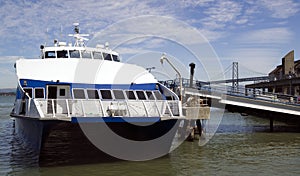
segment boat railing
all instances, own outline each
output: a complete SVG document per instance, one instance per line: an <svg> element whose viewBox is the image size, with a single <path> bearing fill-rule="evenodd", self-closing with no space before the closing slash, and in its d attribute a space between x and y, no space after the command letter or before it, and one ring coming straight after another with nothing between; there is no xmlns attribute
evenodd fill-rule
<svg viewBox="0 0 300 176"><path fill-rule="evenodd" d="M71 99L29 99L35 104L30 108L28 108L28 111L35 111L35 113L40 115L41 118L53 118L58 119L62 118L79 117L169 117L180 116L180 105L181 107L180 101L176 100L138 100L101 100Z"/></svg>

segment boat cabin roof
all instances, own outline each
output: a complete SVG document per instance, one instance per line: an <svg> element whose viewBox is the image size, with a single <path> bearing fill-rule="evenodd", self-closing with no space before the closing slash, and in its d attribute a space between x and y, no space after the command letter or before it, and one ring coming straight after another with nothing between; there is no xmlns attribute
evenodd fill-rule
<svg viewBox="0 0 300 176"><path fill-rule="evenodd" d="M98 47L94 48L87 47L69 46L54 46L52 47L46 47L42 49L42 59L48 59L67 58L87 59L95 59L108 60L113 61L120 62L119 55L117 52L110 50L112 49Z"/></svg>
<svg viewBox="0 0 300 176"><path fill-rule="evenodd" d="M74 30L74 34L69 34L69 36L74 37L75 41L74 45L72 45L72 43L67 44L66 42L59 42L55 38L54 42L54 46L49 46L45 47L44 45L41 45L40 50L41 48L41 58L44 59L50 59L67 58L88 59L97 59L113 61L120 62L119 55L118 53L108 48L108 44L106 41L105 45L98 45L94 48L88 47L86 47L84 41L88 40L86 37L90 35L86 34L80 34L79 31L79 23L74 23L73 25L75 26Z"/></svg>

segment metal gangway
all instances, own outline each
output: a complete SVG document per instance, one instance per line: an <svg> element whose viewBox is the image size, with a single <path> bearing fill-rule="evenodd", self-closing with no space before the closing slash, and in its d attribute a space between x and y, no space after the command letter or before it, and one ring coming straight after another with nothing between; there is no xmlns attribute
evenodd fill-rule
<svg viewBox="0 0 300 176"><path fill-rule="evenodd" d="M272 93L264 91L260 89L246 88L240 86L238 90L232 88L232 86L211 84L202 84L204 83L197 80L193 81L193 85L191 87L189 79L182 79L183 91L183 96L191 96L189 95L197 96L201 98L207 98L217 100L220 104L231 105L248 108L257 109L275 112L294 115L300 116L300 102L296 96L289 95L277 93ZM175 79L176 80L160 81L166 86L171 88L178 93L177 88L178 90L179 80Z"/></svg>

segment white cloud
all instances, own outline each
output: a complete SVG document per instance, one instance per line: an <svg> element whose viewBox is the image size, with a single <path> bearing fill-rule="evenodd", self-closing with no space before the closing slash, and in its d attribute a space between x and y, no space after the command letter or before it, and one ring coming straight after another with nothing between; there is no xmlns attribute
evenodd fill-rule
<svg viewBox="0 0 300 176"><path fill-rule="evenodd" d="M215 31L203 29L198 29L203 36L207 38L210 42L217 41L218 39L226 37L226 32L220 31Z"/></svg>
<svg viewBox="0 0 300 176"><path fill-rule="evenodd" d="M210 19L219 22L229 22L235 20L237 16L241 14L241 9L242 9L239 3L234 2L230 1L221 1L218 3L216 3L216 6L209 7L208 9L203 12L208 15L209 15Z"/></svg>
<svg viewBox="0 0 300 176"><path fill-rule="evenodd" d="M207 40L201 35L201 31L199 31L195 28L189 25L177 20L173 18L166 17L160 16L139 16L141 17L132 18L116 23L106 28L98 33L94 37L90 42L91 45L95 45L99 41L109 41L113 46L117 46L126 42L137 39L137 41L146 40L150 37L155 37L161 40L168 40L182 44L186 44L190 45L192 44L207 43Z"/></svg>
<svg viewBox="0 0 300 176"><path fill-rule="evenodd" d="M211 29L215 29L222 28L228 23L230 23L238 19L238 16L240 16L242 12L242 7L238 2L228 1L218 1L218 2L205 9L203 13L207 15L207 17L203 19L202 18L203 26L206 28Z"/></svg>
<svg viewBox="0 0 300 176"><path fill-rule="evenodd" d="M248 19L244 18L245 19L240 19L236 21L236 24L244 24L248 22Z"/></svg>
<svg viewBox="0 0 300 176"><path fill-rule="evenodd" d="M16 62L16 60L20 59L22 57L18 56L0 56L0 64L12 64Z"/></svg>
<svg viewBox="0 0 300 176"><path fill-rule="evenodd" d="M255 30L249 31L244 33L237 37L237 42L241 43L242 44L271 44L269 45L283 44L288 43L293 37L293 33L287 28L282 27L280 28L271 28Z"/></svg>
<svg viewBox="0 0 300 176"><path fill-rule="evenodd" d="M146 14L161 15L166 10L162 7L152 8L146 0L142 2L137 0L119 1L120 2L110 1L80 0L75 1L65 0L67 1L54 0L52 1L39 1L33 2L27 1L23 2L13 1L6 1L0 8L0 12L1 22L3 27L0 30L0 40L26 44L24 41L33 41L38 44L51 41L55 38L60 38L71 32L72 28L71 26L73 22L79 22L84 26L88 26L89 31L97 31L114 22L124 19ZM6 44L1 43L0 48L7 48ZM61 26L65 27L63 33L61 33ZM4 53L9 53L9 50L1 52ZM11 13L11 11L6 9L11 9L15 13Z"/></svg>
<svg viewBox="0 0 300 176"><path fill-rule="evenodd" d="M205 6L209 4L210 2L214 2L216 0L182 0L178 2L181 6L188 7L192 7Z"/></svg>
<svg viewBox="0 0 300 176"><path fill-rule="evenodd" d="M15 76L15 72L12 71L12 69L5 68L1 68L0 71L0 75L3 76L7 77L8 76Z"/></svg>
<svg viewBox="0 0 300 176"><path fill-rule="evenodd" d="M14 64L17 59L19 59L19 57L15 56L10 56L2 57L1 55L0 60L0 76L1 80L0 84L0 88L14 88L16 85L17 81L15 73Z"/></svg>
<svg viewBox="0 0 300 176"><path fill-rule="evenodd" d="M281 64L282 53L281 53L280 49L274 48L276 49L272 49L267 47L246 47L242 48L230 49L227 52L226 58L235 58L231 61L234 61L239 62L239 77L245 77L262 76L263 72L266 75L277 66Z"/></svg>
<svg viewBox="0 0 300 176"><path fill-rule="evenodd" d="M299 13L299 4L291 0L282 1L278 0L269 1L267 0L250 0L244 1L222 0L188 0L172 1L168 0L164 1L152 1L148 0L142 1L135 0L117 1L79 0L66 0L38 1L32 2L27 0L25 1L6 1L0 4L0 15L2 27L0 29L0 40L6 42L1 42L0 47L0 55L21 55L38 56L39 49L38 48L41 43L50 42L55 38L65 37L65 35L72 32L72 23L77 22L81 23L82 32L93 34L105 28L102 36L96 43L102 43L109 41L112 47L119 44L120 41L125 41L136 38L127 43L130 45L144 44L144 48L137 48L125 47L119 49L126 54L138 53L138 49L142 52L148 51L153 47L160 47L163 43L159 40L153 40L147 43L147 37L155 36L182 42L191 45L203 42L207 42L206 39L194 37L193 33L198 33L215 42L225 41L234 44L230 49L234 48L236 53L243 57L252 52L257 51L257 57L259 54L272 56L270 52L265 53L255 49L256 45L262 45L266 51L274 52L269 48L275 46L280 49L280 45L289 43L294 37L292 29L277 26L289 25L291 23L286 19ZM187 24L183 25L165 20L157 20L159 16L167 16L187 22ZM130 19L143 15L153 15L153 18L135 21ZM7 58L1 58L0 64L6 62L15 62ZM115 27L113 24L117 22L122 25ZM272 26L265 29L260 29L266 26ZM62 25L64 31L60 31ZM270 21L265 25L266 20ZM277 19L270 19L270 17Z"/></svg>
<svg viewBox="0 0 300 176"><path fill-rule="evenodd" d="M273 14L270 15L274 18L279 18L284 19L292 16L299 12L299 3L297 3L292 0L271 0L273 1L267 0L259 0L259 3L266 8Z"/></svg>

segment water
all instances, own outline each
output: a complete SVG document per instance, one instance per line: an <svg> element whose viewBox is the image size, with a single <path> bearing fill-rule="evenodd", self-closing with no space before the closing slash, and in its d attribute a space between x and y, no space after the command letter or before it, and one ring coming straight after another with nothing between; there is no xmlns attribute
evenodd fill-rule
<svg viewBox="0 0 300 176"><path fill-rule="evenodd" d="M87 175L91 176L96 175L128 175L132 176L137 175L193 175L300 175L300 137L299 133L282 132L269 133L268 120L250 116L243 116L233 113L226 113L217 134L204 146L199 147L197 142L185 142L168 156L154 160L143 162L123 162L105 163L78 165L47 167L39 167L36 161L36 157L32 154L23 146L21 141L15 136L14 132L13 121L10 119L9 114L13 105L14 97L0 97L0 175L44 176L51 175ZM276 126L285 126L285 123L275 122Z"/></svg>

